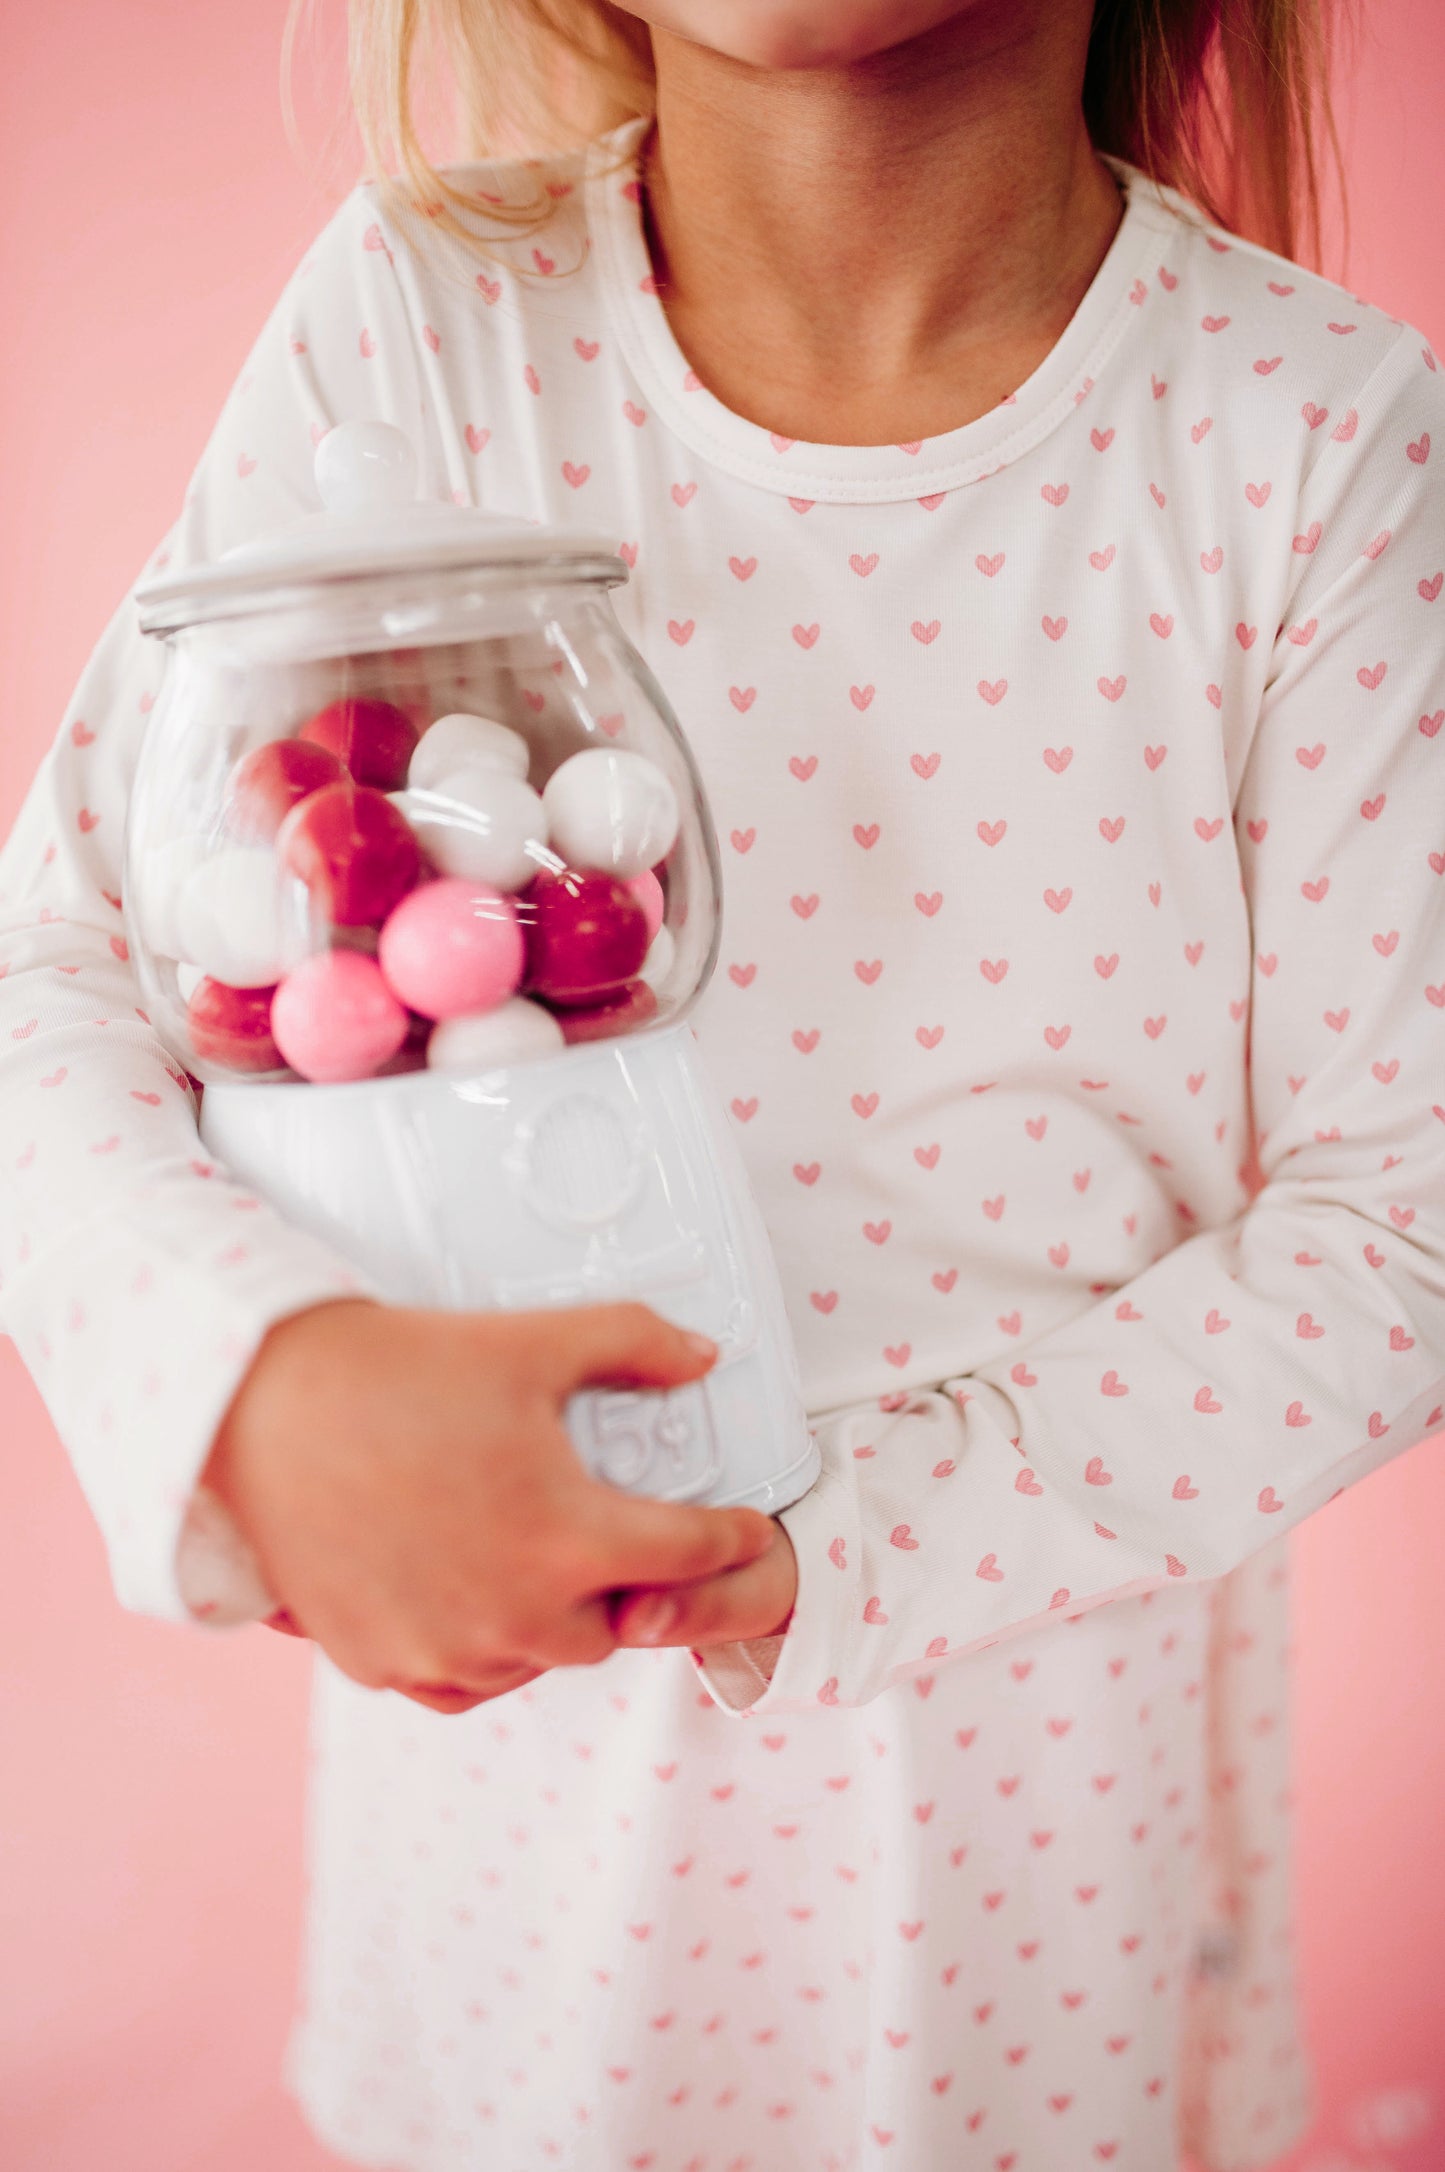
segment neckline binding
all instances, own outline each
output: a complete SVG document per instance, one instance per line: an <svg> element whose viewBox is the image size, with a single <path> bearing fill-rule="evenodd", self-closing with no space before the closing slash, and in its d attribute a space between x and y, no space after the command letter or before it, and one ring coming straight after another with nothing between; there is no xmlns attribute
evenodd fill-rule
<svg viewBox="0 0 1445 2172"><path fill-rule="evenodd" d="M680 348L655 288L643 224L638 155L649 121L638 117L594 142L588 149L585 173L587 219L605 302L623 354L647 399L674 434L710 463L758 487L804 502L876 503L920 498L966 486L1014 462L1056 428L1088 396L1150 294L1142 267L1163 233L1178 230L1173 195L1125 161L1103 154L1125 193L1124 213L1098 270L1056 344L1010 398L958 428L907 446L828 445L781 438L728 408L700 382Z"/></svg>

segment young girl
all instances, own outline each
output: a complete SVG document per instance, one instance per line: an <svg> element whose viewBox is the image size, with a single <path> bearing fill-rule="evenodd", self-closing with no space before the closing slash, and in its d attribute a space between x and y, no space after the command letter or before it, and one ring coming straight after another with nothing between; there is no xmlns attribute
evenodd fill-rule
<svg viewBox="0 0 1445 2172"><path fill-rule="evenodd" d="M194 1096L137 1009L118 888L128 784L162 659L125 605L99 647L0 861L3 1317L44 1393L108 1539L121 1602L162 1618L214 1618L226 1546L317 1649L308 1993L288 2072L317 2132L356 2163L426 2172L844 2172L1163 2172L1187 2149L1214 2172L1268 2165L1302 2133L1310 2106L1293 2005L1288 1869L1286 1531L1445 1417L1445 386L1424 337L1289 261L1315 45L1306 0L970 0L655 1L354 0L362 110L408 178L355 189L283 294L220 420L163 557L207 557L313 507L312 443L338 419L385 417L420 441L427 494L612 533L633 570L617 604L698 750L727 858L723 961L694 1017L771 1225L825 1465L817 1488L777 1521L630 1501L582 1478L559 1425L565 1394L582 1379L682 1380L709 1361L643 1307L480 1318L391 1307L198 1152ZM430 171L404 120L409 63L422 17L434 18L485 149L491 114L582 148ZM1199 162L1211 82L1232 191L1211 198ZM1240 205L1282 255L1228 231Z"/></svg>

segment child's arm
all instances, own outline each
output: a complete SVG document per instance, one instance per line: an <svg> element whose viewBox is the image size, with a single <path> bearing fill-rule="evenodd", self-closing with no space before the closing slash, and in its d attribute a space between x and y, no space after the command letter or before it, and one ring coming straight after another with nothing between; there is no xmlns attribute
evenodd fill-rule
<svg viewBox="0 0 1445 2172"><path fill-rule="evenodd" d="M798 1555L797 1603L786 1637L710 1650L703 1675L720 1704L761 1714L865 1702L903 1678L1071 1611L1187 1579L1219 1578L1351 1483L1445 1424L1445 594L1445 381L1408 327L1354 399L1359 431L1315 467L1300 496L1295 572L1236 806L1237 844L1254 937L1250 1058L1260 1187L1236 1220L1189 1237L1122 1288L1007 1356L940 1384L962 1415L933 1394L917 1418L868 1410L820 1425L825 1467L818 1487L781 1517ZM727 1582L699 1595L666 1641L691 1645L727 1634ZM1227 832L1179 849L1228 852Z"/></svg>
<svg viewBox="0 0 1445 2172"><path fill-rule="evenodd" d="M586 1477L561 1424L566 1395L589 1379L669 1384L698 1376L713 1355L640 1305L491 1317L378 1305L338 1255L235 1183L200 1150L191 1087L145 1021L120 925L121 838L147 705L161 677L162 651L137 633L129 601L101 640L0 860L0 1319L34 1374L107 1540L117 1594L130 1609L181 1620L198 1582L194 1550L177 1560L187 1510L215 1497L222 1529L251 1551L264 1585L345 1672L454 1713L552 1666L600 1659L612 1648L605 1592L645 1575L695 1579L756 1555L772 1529L757 1513L637 1501ZM401 279L365 189L356 191L325 231L274 311L208 445L166 557L208 557L314 507L313 438L340 418L381 417L419 435L429 494L439 494L438 451Z"/></svg>
<svg viewBox="0 0 1445 2172"><path fill-rule="evenodd" d="M107 1541L116 1591L125 1606L167 1618L186 1619L173 1567L180 1521L212 1434L267 1326L299 1308L361 1287L340 1258L214 1170L199 1147L190 1084L145 1023L121 928L121 853L127 802L148 707L161 678L163 650L139 634L129 597L98 644L0 857L0 1318L37 1382ZM161 552L171 563L216 552L313 508L311 435L343 416L385 415L415 430L423 405L395 276L385 251L368 245L367 191L356 191L321 236L273 310L196 470L184 511ZM363 329L379 351L361 353Z"/></svg>

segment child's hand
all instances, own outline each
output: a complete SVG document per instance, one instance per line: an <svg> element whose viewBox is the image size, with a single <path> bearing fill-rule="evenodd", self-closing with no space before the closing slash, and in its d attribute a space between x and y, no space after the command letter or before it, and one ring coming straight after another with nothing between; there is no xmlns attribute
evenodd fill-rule
<svg viewBox="0 0 1445 2172"><path fill-rule="evenodd" d="M392 1688L440 1712L458 1712L526 1683L551 1666L596 1664L615 1648L608 1598L637 1585L707 1584L772 1545L774 1525L758 1511L660 1503L626 1494L587 1475L561 1422L567 1396L586 1384L674 1386L702 1375L716 1354L637 1303L517 1313L458 1313L340 1299L289 1317L269 1330L219 1431L203 1478L233 1514L279 1604L271 1625L312 1637L341 1671L367 1686Z"/></svg>
<svg viewBox="0 0 1445 2172"><path fill-rule="evenodd" d="M686 1646L695 1648L780 1634L786 1629L794 1604L798 1581L795 1551L782 1522L772 1519L772 1545L755 1560L700 1581L666 1591L653 1590L622 1593L612 1603L613 1630L619 1646Z"/></svg>

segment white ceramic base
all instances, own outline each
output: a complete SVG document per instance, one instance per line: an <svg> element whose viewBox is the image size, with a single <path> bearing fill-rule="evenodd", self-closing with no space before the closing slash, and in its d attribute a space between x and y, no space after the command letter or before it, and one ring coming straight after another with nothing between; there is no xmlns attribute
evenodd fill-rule
<svg viewBox="0 0 1445 2172"><path fill-rule="evenodd" d="M771 1249L732 1131L687 1026L675 1026L477 1076L426 1071L345 1085L208 1083L201 1102L200 1135L217 1159L287 1216L333 1243L393 1302L430 1306L514 1309L640 1298L679 1325L709 1333L721 1349L706 1378L676 1390L585 1390L568 1401L565 1420L580 1457L594 1475L631 1493L777 1512L809 1490L820 1470Z"/></svg>

